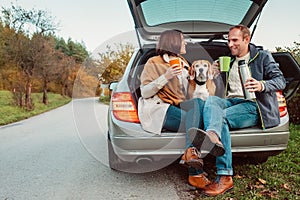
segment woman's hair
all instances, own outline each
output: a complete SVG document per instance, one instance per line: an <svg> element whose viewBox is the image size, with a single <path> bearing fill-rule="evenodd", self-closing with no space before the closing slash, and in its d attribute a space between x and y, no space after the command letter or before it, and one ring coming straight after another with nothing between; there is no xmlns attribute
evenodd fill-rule
<svg viewBox="0 0 300 200"><path fill-rule="evenodd" d="M159 41L157 45L156 51L157 55L161 55L168 54L170 57L170 55L175 56L180 53L181 48L182 44L182 36L181 38L182 32L179 30L168 30L163 32L162 32L160 36Z"/></svg>

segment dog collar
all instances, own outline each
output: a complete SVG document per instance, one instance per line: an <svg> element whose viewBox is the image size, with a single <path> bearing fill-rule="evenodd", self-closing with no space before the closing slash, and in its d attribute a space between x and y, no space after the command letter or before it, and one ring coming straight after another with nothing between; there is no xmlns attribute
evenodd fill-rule
<svg viewBox="0 0 300 200"><path fill-rule="evenodd" d="M195 79L196 84L201 85L203 85L207 82L203 81L205 82L201 82Z"/></svg>

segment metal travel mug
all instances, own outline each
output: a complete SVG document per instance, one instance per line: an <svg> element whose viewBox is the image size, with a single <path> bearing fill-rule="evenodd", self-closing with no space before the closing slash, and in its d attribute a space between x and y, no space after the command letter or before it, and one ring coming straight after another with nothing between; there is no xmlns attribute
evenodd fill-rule
<svg viewBox="0 0 300 200"><path fill-rule="evenodd" d="M252 100L256 98L255 94L254 92L250 92L246 89L244 88L244 84L247 82L245 81L251 77L250 71L247 64L246 64L245 60L240 60L238 63L239 74L241 81L244 95L245 99L247 99Z"/></svg>

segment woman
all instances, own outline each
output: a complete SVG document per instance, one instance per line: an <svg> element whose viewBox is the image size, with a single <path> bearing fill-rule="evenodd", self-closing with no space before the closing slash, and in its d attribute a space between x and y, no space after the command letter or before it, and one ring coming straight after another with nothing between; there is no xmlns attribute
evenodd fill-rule
<svg viewBox="0 0 300 200"><path fill-rule="evenodd" d="M174 65L170 66L169 60L179 59L182 65L180 66L189 67L188 62L180 55L186 53L186 44L182 32L177 30L166 30L161 35L156 50L157 55L148 60L141 75L141 97L139 100L139 117L144 130L160 135L162 129L167 129L171 131L184 131L187 133L187 130L192 127L202 127L202 110L205 103L200 99L196 99L186 100L184 82L188 80L185 77L182 72L182 68ZM189 167L189 176L188 181L191 185L202 189L210 183L203 172L203 161L198 150L192 146L187 134L186 141L187 149L182 157L181 164L187 164Z"/></svg>

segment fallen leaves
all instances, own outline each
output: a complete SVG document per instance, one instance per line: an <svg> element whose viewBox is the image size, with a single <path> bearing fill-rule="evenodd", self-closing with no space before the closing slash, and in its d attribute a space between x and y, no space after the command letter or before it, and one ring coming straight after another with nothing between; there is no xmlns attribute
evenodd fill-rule
<svg viewBox="0 0 300 200"><path fill-rule="evenodd" d="M248 184L246 188L249 190L257 191L253 193L259 197L265 197L275 199L279 199L279 191L281 187L282 188L286 191L290 192L291 191L291 187L288 183L284 183L280 185L280 188L279 187L277 189L272 187L273 188L268 188L268 182L265 180L261 178L257 178L255 182L255 184ZM236 177L240 179L244 177L238 175L238 176Z"/></svg>
<svg viewBox="0 0 300 200"><path fill-rule="evenodd" d="M233 194L228 196L226 200L235 200L235 198L240 199L241 195L245 199L266 199L279 200L300 199L300 193L299 184L298 180L299 174L297 170L292 172L290 170L280 171L282 169L274 168L273 164L272 167L266 169L265 165L255 166L251 165L243 168L238 166L235 174L233 178L235 183L235 190ZM249 173L253 170L256 172ZM275 163L280 163L279 161Z"/></svg>
<svg viewBox="0 0 300 200"><path fill-rule="evenodd" d="M253 191L253 194L259 197L268 197L275 198L275 200L278 196L278 191L274 191L272 190L266 189L265 185L267 184L267 181L261 178L257 178L255 182L255 184L248 184L246 188L251 191Z"/></svg>
<svg viewBox="0 0 300 200"><path fill-rule="evenodd" d="M264 179L258 178L258 180L261 184L265 185L267 183Z"/></svg>
<svg viewBox="0 0 300 200"><path fill-rule="evenodd" d="M282 183L282 188L283 188L287 191L291 191L290 185L288 183L284 183L283 185Z"/></svg>
<svg viewBox="0 0 300 200"><path fill-rule="evenodd" d="M278 195L278 190L270 190L264 189L266 190L262 190L262 191L258 193L258 196L270 197L274 199L278 199L279 198Z"/></svg>

